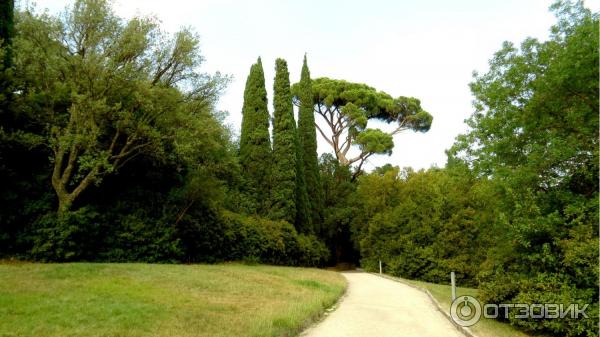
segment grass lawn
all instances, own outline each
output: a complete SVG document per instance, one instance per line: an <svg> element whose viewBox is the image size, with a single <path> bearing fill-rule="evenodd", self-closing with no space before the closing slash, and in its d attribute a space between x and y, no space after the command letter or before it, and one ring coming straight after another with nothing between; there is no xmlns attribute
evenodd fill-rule
<svg viewBox="0 0 600 337"><path fill-rule="evenodd" d="M345 288L345 278L334 272L315 269L231 264L211 265L104 264L82 263L57 264L0 264L0 336L62 336L182 336L282 336L293 335L312 319L316 318L325 308L334 304Z"/></svg>
<svg viewBox="0 0 600 337"><path fill-rule="evenodd" d="M480 321L474 325L470 327L471 331L479 337L532 337L534 336L521 331L509 324L482 317ZM447 312L449 313L451 304L451 286L412 280L407 280L401 279L406 282L428 290L437 300L443 308L447 308ZM456 289L457 296L466 295L470 295L477 298L477 289L458 287Z"/></svg>

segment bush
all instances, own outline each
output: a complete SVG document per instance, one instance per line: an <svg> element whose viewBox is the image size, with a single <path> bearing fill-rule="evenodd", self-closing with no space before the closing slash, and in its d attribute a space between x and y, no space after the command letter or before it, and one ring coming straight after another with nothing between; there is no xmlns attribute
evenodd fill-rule
<svg viewBox="0 0 600 337"><path fill-rule="evenodd" d="M86 207L60 215L53 212L46 215L36 222L31 236L32 248L28 257L43 261L108 261L125 262L130 261L153 262L202 262L213 263L223 261L241 261L279 265L312 266L321 266L328 258L329 252L325 245L313 235L298 234L292 225L284 221L274 221L259 217L242 215L226 211L221 212L207 207L198 207L191 213L184 216L174 224L167 220L154 218L141 211L133 214L116 216L109 214L102 216L96 211Z"/></svg>
<svg viewBox="0 0 600 337"><path fill-rule="evenodd" d="M299 254L298 259L299 265L306 266L322 266L324 262L329 260L330 254L329 250L323 242L313 235L309 235L299 234L297 238L298 242L298 252Z"/></svg>
<svg viewBox="0 0 600 337"><path fill-rule="evenodd" d="M90 208L84 207L76 211L59 214L53 212L42 216L39 220L34 223L33 228L32 240L33 246L30 252L32 258L43 261L69 261L92 260L95 258L95 250L98 246L99 233L100 225L98 220L100 215Z"/></svg>
<svg viewBox="0 0 600 337"><path fill-rule="evenodd" d="M241 215L225 211L222 216L222 221L225 231L223 236L226 240L225 245L230 250L221 256L225 260L241 260L281 265L320 266L328 259L328 251L324 244L315 237L298 234L292 225L284 221L274 221L258 217Z"/></svg>
<svg viewBox="0 0 600 337"><path fill-rule="evenodd" d="M100 256L101 260L106 260L114 262L126 262L130 261L151 262L174 262L180 260L182 254L181 241L174 237L174 228L165 221L148 217L141 214L130 214L118 219L119 224L110 235L106 237L105 251Z"/></svg>
<svg viewBox="0 0 600 337"><path fill-rule="evenodd" d="M181 261L189 263L198 262L204 262L211 263L226 260L229 253L228 242L230 241L224 236L227 230L226 225L220 218L218 212L212 209L203 207L198 207L190 214L184 216L174 225L174 237L180 242L182 251Z"/></svg>
<svg viewBox="0 0 600 337"><path fill-rule="evenodd" d="M509 311L508 320L511 324L516 325L533 332L543 331L556 336L574 337L583 336L597 336L598 326L597 318L598 314L597 289L579 289L563 274L542 273L536 276L499 273L479 286L480 300L485 303L513 303L542 304L546 303L561 304L566 308L571 304L577 304L580 309L589 304L585 312L589 318L583 318L573 319L568 316L561 319L517 319L515 310ZM505 317L503 312L499 317Z"/></svg>

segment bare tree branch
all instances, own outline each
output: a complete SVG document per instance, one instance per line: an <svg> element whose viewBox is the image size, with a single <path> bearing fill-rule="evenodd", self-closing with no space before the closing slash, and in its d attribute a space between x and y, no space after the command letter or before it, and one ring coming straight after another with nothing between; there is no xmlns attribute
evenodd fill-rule
<svg viewBox="0 0 600 337"><path fill-rule="evenodd" d="M325 140L326 141L332 146L333 146L333 144L327 137L320 127L315 123L315 126L320 133L321 135Z"/></svg>
<svg viewBox="0 0 600 337"><path fill-rule="evenodd" d="M352 176L352 181L355 181L360 174L362 173L362 167L364 163L373 153L368 153L370 154L367 154L361 158L360 162Z"/></svg>

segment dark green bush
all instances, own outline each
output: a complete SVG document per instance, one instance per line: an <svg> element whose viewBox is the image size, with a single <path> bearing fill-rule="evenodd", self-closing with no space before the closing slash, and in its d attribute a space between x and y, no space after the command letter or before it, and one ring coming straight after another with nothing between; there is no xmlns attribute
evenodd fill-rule
<svg viewBox="0 0 600 337"><path fill-rule="evenodd" d="M141 262L174 262L179 260L183 254L180 239L175 238L173 226L162 220L149 218L139 214L131 214L121 217L115 225L112 233L106 237L104 248L106 251L100 255L100 259L115 262L140 261Z"/></svg>
<svg viewBox="0 0 600 337"><path fill-rule="evenodd" d="M191 213L182 217L174 226L175 230L174 237L180 241L182 252L181 261L189 263L198 262L206 262L211 263L226 260L229 250L227 246L229 240L224 235L226 232L226 225L220 220L218 212L209 208L198 208Z"/></svg>
<svg viewBox="0 0 600 337"><path fill-rule="evenodd" d="M28 257L36 260L47 261L104 261L123 262L132 261L155 262L200 262L241 261L279 265L320 266L329 258L329 252L325 245L313 235L298 234L292 225L284 221L274 221L259 217L243 215L226 211L219 211L204 207L198 207L192 212L184 216L176 222L154 218L140 211L133 214L118 216L109 212L104 216L89 208L85 208L59 215L53 212L46 215L36 222L31 236L32 248Z"/></svg>
<svg viewBox="0 0 600 337"><path fill-rule="evenodd" d="M222 255L223 260L241 260L281 265L320 266L328 259L328 251L323 243L313 236L298 234L292 225L284 221L274 221L258 217L246 216L229 212L224 212L222 220L225 231L223 236L229 251Z"/></svg>
<svg viewBox="0 0 600 337"><path fill-rule="evenodd" d="M33 226L32 243L33 245L30 252L31 257L37 260L48 261L64 261L95 260L95 255L94 248L98 247L98 241L101 240L100 231L99 215L94 209L83 207L76 211L62 214L58 214L53 212L45 215L38 220Z"/></svg>
<svg viewBox="0 0 600 337"><path fill-rule="evenodd" d="M319 240L315 235L309 235L300 234L297 236L298 246L298 264L304 266L322 266L325 262L329 260L329 250L323 242Z"/></svg>
<svg viewBox="0 0 600 337"><path fill-rule="evenodd" d="M598 336L598 314L597 289L579 289L570 281L566 275L559 273L555 274L543 273L536 276L526 275L504 274L498 273L491 280L481 284L479 291L479 299L484 303L512 303L543 304L547 303L556 304L561 304L566 308L572 304L577 304L580 310L587 304L589 305L585 311L588 318L582 317L575 319L568 317L557 319L531 319L515 318L516 311L510 310L508 316L508 322L529 331L545 331L557 336L573 337L586 336ZM504 317L504 312L499 316Z"/></svg>

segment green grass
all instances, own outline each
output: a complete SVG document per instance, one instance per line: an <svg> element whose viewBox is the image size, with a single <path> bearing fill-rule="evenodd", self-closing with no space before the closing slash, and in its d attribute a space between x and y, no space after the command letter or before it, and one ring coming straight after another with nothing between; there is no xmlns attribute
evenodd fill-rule
<svg viewBox="0 0 600 337"><path fill-rule="evenodd" d="M293 335L328 307L334 304L346 287L345 279L338 273L316 269L229 264L217 265L98 264L84 263L62 264L0 264L0 336L62 336L182 336L282 336Z"/></svg>
<svg viewBox="0 0 600 337"><path fill-rule="evenodd" d="M474 325L470 327L471 331L479 337L532 337L534 336L519 330L512 325L495 320L482 317L480 321ZM451 303L451 286L412 280L407 280L401 279L406 282L428 290L432 295L449 314ZM477 298L477 289L472 288L456 287L456 296L469 295Z"/></svg>

